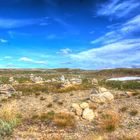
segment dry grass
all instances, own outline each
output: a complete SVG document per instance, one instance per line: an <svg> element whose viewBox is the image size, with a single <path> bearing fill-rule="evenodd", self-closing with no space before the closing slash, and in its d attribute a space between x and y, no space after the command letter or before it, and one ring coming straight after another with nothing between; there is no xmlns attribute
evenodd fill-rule
<svg viewBox="0 0 140 140"><path fill-rule="evenodd" d="M19 116L20 115L21 115L18 107L16 102L14 102L10 104L8 103L2 106L0 110L0 119L4 120L8 122L13 120Z"/></svg>
<svg viewBox="0 0 140 140"><path fill-rule="evenodd" d="M128 109L128 107L126 106L122 106L124 107L120 108L121 113L122 112L126 112Z"/></svg>
<svg viewBox="0 0 140 140"><path fill-rule="evenodd" d="M136 116L138 114L138 110L134 109L133 109L128 113L132 116Z"/></svg>
<svg viewBox="0 0 140 140"><path fill-rule="evenodd" d="M54 119L55 112L54 111L50 111L48 112L42 112L33 116L32 116L31 120L34 122L42 120L40 121L48 123L52 122L53 118Z"/></svg>
<svg viewBox="0 0 140 140"><path fill-rule="evenodd" d="M75 119L75 118L72 114L64 112L59 113L55 114L53 122L54 122L56 126L63 127L69 127L74 128L76 124Z"/></svg>
<svg viewBox="0 0 140 140"><path fill-rule="evenodd" d="M89 108L93 110L93 111L97 109L97 105L96 104L91 102L89 105Z"/></svg>
<svg viewBox="0 0 140 140"><path fill-rule="evenodd" d="M121 116L119 115L120 114L112 111L108 111L107 113L103 115L99 123L101 129L105 131L110 132L114 131L118 126L120 122Z"/></svg>
<svg viewBox="0 0 140 140"><path fill-rule="evenodd" d="M15 127L21 123L21 119L18 117L22 117L18 115L20 115L20 113L18 107L16 103L17 102L14 102L10 104L6 104L1 107L0 112L0 140L2 137L2 139L7 136L9 136L13 133L14 127Z"/></svg>

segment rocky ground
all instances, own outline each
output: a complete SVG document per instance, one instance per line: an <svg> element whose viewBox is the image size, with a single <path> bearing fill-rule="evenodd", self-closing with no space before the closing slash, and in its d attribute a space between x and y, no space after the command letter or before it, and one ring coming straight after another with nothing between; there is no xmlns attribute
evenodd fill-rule
<svg viewBox="0 0 140 140"><path fill-rule="evenodd" d="M23 96L15 98L8 99L8 101L2 102L1 105L4 106L8 104L12 104L16 102L16 106L20 111L24 120L21 125L14 129L14 132L10 138L7 139L16 140L42 140L57 139L61 140L62 139L73 140L77 139L82 140L87 139L92 140L105 139L109 140L126 139L122 137L130 137L137 140L139 137L136 135L140 134L140 111L139 113L140 105L140 95L132 96L125 96L112 100L109 102L101 103L97 103L93 102L88 98L91 96L92 90L87 90L85 91L75 91L67 93L55 93L36 95L27 96ZM47 123L41 120L34 120L34 116L44 113L51 112L51 111L58 112L70 113L75 116L75 126L71 128L67 127L60 127L52 123L54 122ZM76 115L72 107L73 103L78 104L87 103L93 111L95 116L90 120L82 118L82 114ZM102 116L107 113L115 113L111 115L118 115L115 117L119 117L119 121L116 127L114 130L107 130L100 125L102 122ZM109 122L113 125L117 122L111 122ZM108 124L103 125L110 125L108 121ZM115 119L111 121L116 121Z"/></svg>
<svg viewBox="0 0 140 140"><path fill-rule="evenodd" d="M61 78L52 78L46 81L40 76L35 76L33 74L29 75L30 80L24 77L21 84L15 77L9 77L9 83L0 84L0 140L140 140L140 92L139 88L127 89L108 88L98 82L100 80L93 78L84 80L79 76L69 79L62 75ZM55 83L52 87L53 82L57 82L61 82L62 86ZM133 83L135 87L135 84L138 88L138 84Z"/></svg>

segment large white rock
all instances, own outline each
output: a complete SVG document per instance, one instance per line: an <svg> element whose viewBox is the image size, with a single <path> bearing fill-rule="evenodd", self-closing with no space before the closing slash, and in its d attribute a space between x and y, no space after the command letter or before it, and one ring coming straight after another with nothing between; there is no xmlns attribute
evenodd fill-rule
<svg viewBox="0 0 140 140"><path fill-rule="evenodd" d="M80 104L80 106L82 109L89 108L89 104L86 102L84 102Z"/></svg>
<svg viewBox="0 0 140 140"><path fill-rule="evenodd" d="M82 116L83 118L89 121L92 121L94 119L95 115L92 109L87 108L85 109L84 110Z"/></svg>
<svg viewBox="0 0 140 140"><path fill-rule="evenodd" d="M82 109L79 105L79 104L74 103L73 102L72 107L77 115L80 116L82 115Z"/></svg>
<svg viewBox="0 0 140 140"><path fill-rule="evenodd" d="M114 100L114 96L108 91L105 91L107 92L96 94L91 94L90 99L92 102L99 103L104 103L109 102L113 100Z"/></svg>

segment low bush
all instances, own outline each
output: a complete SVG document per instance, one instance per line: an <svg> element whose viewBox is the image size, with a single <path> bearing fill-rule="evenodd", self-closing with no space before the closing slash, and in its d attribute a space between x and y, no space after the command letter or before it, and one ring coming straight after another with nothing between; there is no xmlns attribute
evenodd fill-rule
<svg viewBox="0 0 140 140"><path fill-rule="evenodd" d="M128 90L132 89L133 90L140 89L140 82L136 81L109 81L103 80L99 82L99 85L112 88L114 89L125 90L125 89Z"/></svg>
<svg viewBox="0 0 140 140"><path fill-rule="evenodd" d="M21 123L21 115L17 106L15 102L11 104L7 104L1 107L0 114L0 138L1 138L11 135L13 131L14 127L15 127Z"/></svg>
<svg viewBox="0 0 140 140"><path fill-rule="evenodd" d="M132 116L136 116L138 114L138 110L134 109L133 109L128 113Z"/></svg>
<svg viewBox="0 0 140 140"><path fill-rule="evenodd" d="M0 119L0 139L4 138L3 137L11 135L13 132L13 125L11 123Z"/></svg>
<svg viewBox="0 0 140 140"><path fill-rule="evenodd" d="M100 124L100 128L104 130L104 131L111 132L115 130L118 126L120 122L120 115L117 113L113 112L109 112L105 114L104 113L99 123Z"/></svg>
<svg viewBox="0 0 140 140"><path fill-rule="evenodd" d="M33 120L35 121L42 120L40 121L48 123L52 122L53 118L54 119L55 112L54 111L50 111L46 113L46 112L41 113L32 117Z"/></svg>
<svg viewBox="0 0 140 140"><path fill-rule="evenodd" d="M61 127L67 127L74 128L76 124L75 119L75 118L72 114L63 112L55 114L53 121L56 126Z"/></svg>

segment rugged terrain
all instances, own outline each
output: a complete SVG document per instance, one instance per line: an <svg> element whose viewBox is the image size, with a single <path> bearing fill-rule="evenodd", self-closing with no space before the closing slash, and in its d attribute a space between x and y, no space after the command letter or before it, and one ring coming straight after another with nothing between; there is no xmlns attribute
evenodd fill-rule
<svg viewBox="0 0 140 140"><path fill-rule="evenodd" d="M106 81L109 78L128 76L140 76L140 69L118 69L110 70L94 71L63 69L55 69L51 70L0 70L0 139L5 140L140 140L140 81Z"/></svg>

